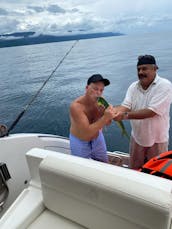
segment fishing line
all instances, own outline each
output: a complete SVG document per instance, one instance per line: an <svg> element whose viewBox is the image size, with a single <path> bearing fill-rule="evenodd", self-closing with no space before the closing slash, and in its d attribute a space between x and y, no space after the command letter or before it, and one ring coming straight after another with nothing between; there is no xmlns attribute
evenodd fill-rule
<svg viewBox="0 0 172 229"><path fill-rule="evenodd" d="M46 84L50 79L53 75L63 62L67 56L68 56L71 51L75 46L79 40L76 40L74 44L71 47L66 53L63 57L59 62L55 68L48 77L43 83L39 90L36 93L30 100L29 102L24 108L14 121L11 125L7 131L7 133L3 136L7 136L10 132L16 125L21 118L27 110L29 107L37 97Z"/></svg>

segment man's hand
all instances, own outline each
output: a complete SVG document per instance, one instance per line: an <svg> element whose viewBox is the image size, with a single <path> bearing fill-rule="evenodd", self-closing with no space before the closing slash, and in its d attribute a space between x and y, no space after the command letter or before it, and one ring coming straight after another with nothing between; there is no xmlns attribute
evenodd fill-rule
<svg viewBox="0 0 172 229"><path fill-rule="evenodd" d="M118 111L113 119L115 121L120 121L124 119L124 112L119 111L119 113Z"/></svg>
<svg viewBox="0 0 172 229"><path fill-rule="evenodd" d="M106 123L108 124L106 124L107 126L110 122L111 124L111 122L116 115L116 111L114 109L112 105L109 105L109 106L105 111L103 116L105 120L106 118Z"/></svg>

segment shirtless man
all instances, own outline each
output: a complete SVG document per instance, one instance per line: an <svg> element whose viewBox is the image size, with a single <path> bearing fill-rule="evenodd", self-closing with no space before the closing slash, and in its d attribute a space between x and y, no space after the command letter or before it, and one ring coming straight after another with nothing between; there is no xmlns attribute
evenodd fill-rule
<svg viewBox="0 0 172 229"><path fill-rule="evenodd" d="M72 155L74 155L86 158L92 158L92 159L104 162L108 162L107 150L105 140L102 131L103 127L111 122L115 115L114 111L112 106L109 106L105 111L100 109L97 104L97 98L101 96L103 92L105 86L109 85L110 81L104 78L99 74L95 74L88 78L85 95L81 96L72 102L70 108L70 118L71 122L70 133L70 143L71 151Z"/></svg>

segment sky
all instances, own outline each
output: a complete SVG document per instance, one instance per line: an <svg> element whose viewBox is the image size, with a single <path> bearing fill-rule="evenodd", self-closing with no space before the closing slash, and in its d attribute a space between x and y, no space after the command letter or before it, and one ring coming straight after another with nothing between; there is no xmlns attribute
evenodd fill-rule
<svg viewBox="0 0 172 229"><path fill-rule="evenodd" d="M172 27L172 0L58 0L41 0L37 1L25 0L1 0L0 7L0 34L4 34L16 32L22 32L33 31L37 34L50 34L55 35L83 33L102 32L119 32L127 34L152 32L157 31L169 31Z"/></svg>

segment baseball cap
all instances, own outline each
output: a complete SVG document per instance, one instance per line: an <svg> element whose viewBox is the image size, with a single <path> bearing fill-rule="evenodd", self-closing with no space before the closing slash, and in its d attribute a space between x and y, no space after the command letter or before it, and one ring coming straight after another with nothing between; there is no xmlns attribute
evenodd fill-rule
<svg viewBox="0 0 172 229"><path fill-rule="evenodd" d="M87 86L88 85L92 83L99 82L103 82L105 86L106 86L110 84L110 81L108 79L104 78L103 77L101 74L95 74L90 77L89 78L87 82Z"/></svg>
<svg viewBox="0 0 172 229"><path fill-rule="evenodd" d="M137 66L141 65L152 64L157 66L158 69L158 67L156 63L155 57L151 55L142 55L138 57L138 59Z"/></svg>

